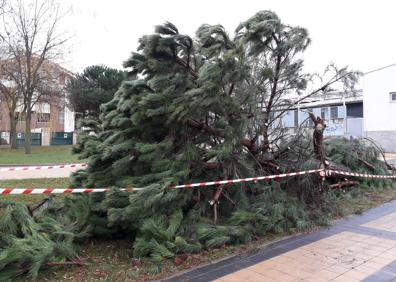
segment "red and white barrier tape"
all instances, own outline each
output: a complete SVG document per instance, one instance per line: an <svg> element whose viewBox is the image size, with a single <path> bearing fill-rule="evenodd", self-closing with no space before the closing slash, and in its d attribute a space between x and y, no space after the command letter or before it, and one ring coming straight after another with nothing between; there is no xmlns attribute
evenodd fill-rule
<svg viewBox="0 0 396 282"><path fill-rule="evenodd" d="M20 171L39 170L53 169L72 168L83 168L87 166L87 164L85 163L79 163L75 164L56 165L42 166L27 166L21 167L22 166L11 167L0 167L0 172L13 171Z"/></svg>
<svg viewBox="0 0 396 282"><path fill-rule="evenodd" d="M389 179L396 179L396 175L378 175L359 173L349 172L345 171L333 170L326 170L326 175L337 174L341 175L357 177L370 178Z"/></svg>
<svg viewBox="0 0 396 282"><path fill-rule="evenodd" d="M316 173L321 173L321 176L324 176L324 171L327 175L336 174L348 176L371 178L390 179L396 179L396 175L377 175L357 173L335 170L314 169L305 171L294 172L272 175L239 179L223 180L213 181L170 186L169 189L179 189L210 186L226 184L231 184L249 182L255 182L261 180L267 180L276 179L294 176L298 176ZM91 193L106 192L110 191L110 188L0 188L0 195L5 194L51 194L74 193ZM144 190L146 188L121 188L118 190L129 192Z"/></svg>
<svg viewBox="0 0 396 282"><path fill-rule="evenodd" d="M232 184L236 183L249 182L262 180L266 180L282 178L294 176L298 176L307 174L318 173L322 171L324 171L324 169L316 169L312 170L302 171L297 172L293 172L281 174L272 175L255 177L239 179L225 180L214 181L208 182L204 182L188 184L178 185L172 186L169 188L175 189L179 189L197 187L209 186L227 184Z"/></svg>
<svg viewBox="0 0 396 282"><path fill-rule="evenodd" d="M317 173L323 171L323 169L314 169L316 170L311 170L272 175L256 177L240 179L224 180L188 184L172 186L168 187L171 189L178 189L209 186L225 184L230 184L263 180L277 179L282 178L294 176L298 176L308 174ZM110 191L110 188L67 188L69 189L61 188L0 188L0 195L3 194L51 194L74 193L89 193L106 192ZM145 188L122 188L119 190L123 191L130 192L143 190Z"/></svg>
<svg viewBox="0 0 396 282"><path fill-rule="evenodd" d="M24 195L33 194L53 194L76 193L88 193L109 192L111 188L0 188L0 195L13 194L19 194L17 195L26 194ZM130 192L142 190L145 188L120 188L119 190L127 192Z"/></svg>

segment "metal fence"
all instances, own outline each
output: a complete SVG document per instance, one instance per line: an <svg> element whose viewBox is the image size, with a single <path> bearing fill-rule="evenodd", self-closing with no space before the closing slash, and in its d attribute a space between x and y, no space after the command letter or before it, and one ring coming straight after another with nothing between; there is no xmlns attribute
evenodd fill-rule
<svg viewBox="0 0 396 282"><path fill-rule="evenodd" d="M31 133L31 145L34 146L41 146L42 144L42 134L40 133ZM25 145L25 134L23 133L17 133L17 136L16 141L17 147L24 147Z"/></svg>
<svg viewBox="0 0 396 282"><path fill-rule="evenodd" d="M65 133L67 132L53 132L51 135L51 145L72 145L73 143L73 133L71 132Z"/></svg>

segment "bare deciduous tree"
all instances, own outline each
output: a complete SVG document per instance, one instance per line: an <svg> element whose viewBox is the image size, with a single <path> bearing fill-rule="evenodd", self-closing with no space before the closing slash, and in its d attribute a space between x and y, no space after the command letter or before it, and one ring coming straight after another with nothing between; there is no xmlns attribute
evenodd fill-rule
<svg viewBox="0 0 396 282"><path fill-rule="evenodd" d="M2 45L2 61L6 61L11 68L2 70L6 77L15 84L16 89L22 97L23 103L23 110L26 114L25 137L25 154L31 153L31 123L33 108L36 104L48 99L43 99L52 91L49 91L54 78L46 68L51 65L53 61L57 60L63 52L62 48L67 40L64 33L58 31L60 21L62 17L60 13L60 5L57 1L51 0L37 0L27 1L18 0L10 2L6 2L1 27L0 37Z"/></svg>

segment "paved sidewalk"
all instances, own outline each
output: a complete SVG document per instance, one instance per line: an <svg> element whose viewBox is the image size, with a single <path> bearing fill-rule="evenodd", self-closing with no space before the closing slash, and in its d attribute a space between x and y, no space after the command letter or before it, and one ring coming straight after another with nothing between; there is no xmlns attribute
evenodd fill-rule
<svg viewBox="0 0 396 282"><path fill-rule="evenodd" d="M53 178L65 178L69 177L71 173L82 168L73 168L67 167L69 168L58 168L41 170L37 170L15 171L10 171L0 172L0 180L22 179ZM14 169L17 166L13 166Z"/></svg>
<svg viewBox="0 0 396 282"><path fill-rule="evenodd" d="M359 215L337 221L332 227L313 233L294 236L271 244L248 257L235 257L185 273L171 279L167 281L217 281L221 282L236 281L352 281L396 281L396 200Z"/></svg>

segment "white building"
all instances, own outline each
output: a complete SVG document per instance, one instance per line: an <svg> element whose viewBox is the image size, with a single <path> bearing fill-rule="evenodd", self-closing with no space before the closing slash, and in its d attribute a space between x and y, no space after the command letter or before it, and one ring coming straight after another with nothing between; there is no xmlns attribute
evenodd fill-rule
<svg viewBox="0 0 396 282"><path fill-rule="evenodd" d="M392 152L396 152L396 64L388 66L365 73L362 79L362 84L364 95L364 135L374 140L379 144L387 151Z"/></svg>
<svg viewBox="0 0 396 282"><path fill-rule="evenodd" d="M361 78L361 90L354 93L336 92L324 95L317 95L308 99L287 113L281 120L283 127L290 128L291 130L301 124L308 116L308 111L312 111L315 115L324 119L327 125L324 135L327 137L334 136L342 136L349 139L354 138L367 137L373 140L383 148L386 152L396 152L396 64L388 66L365 73Z"/></svg>

